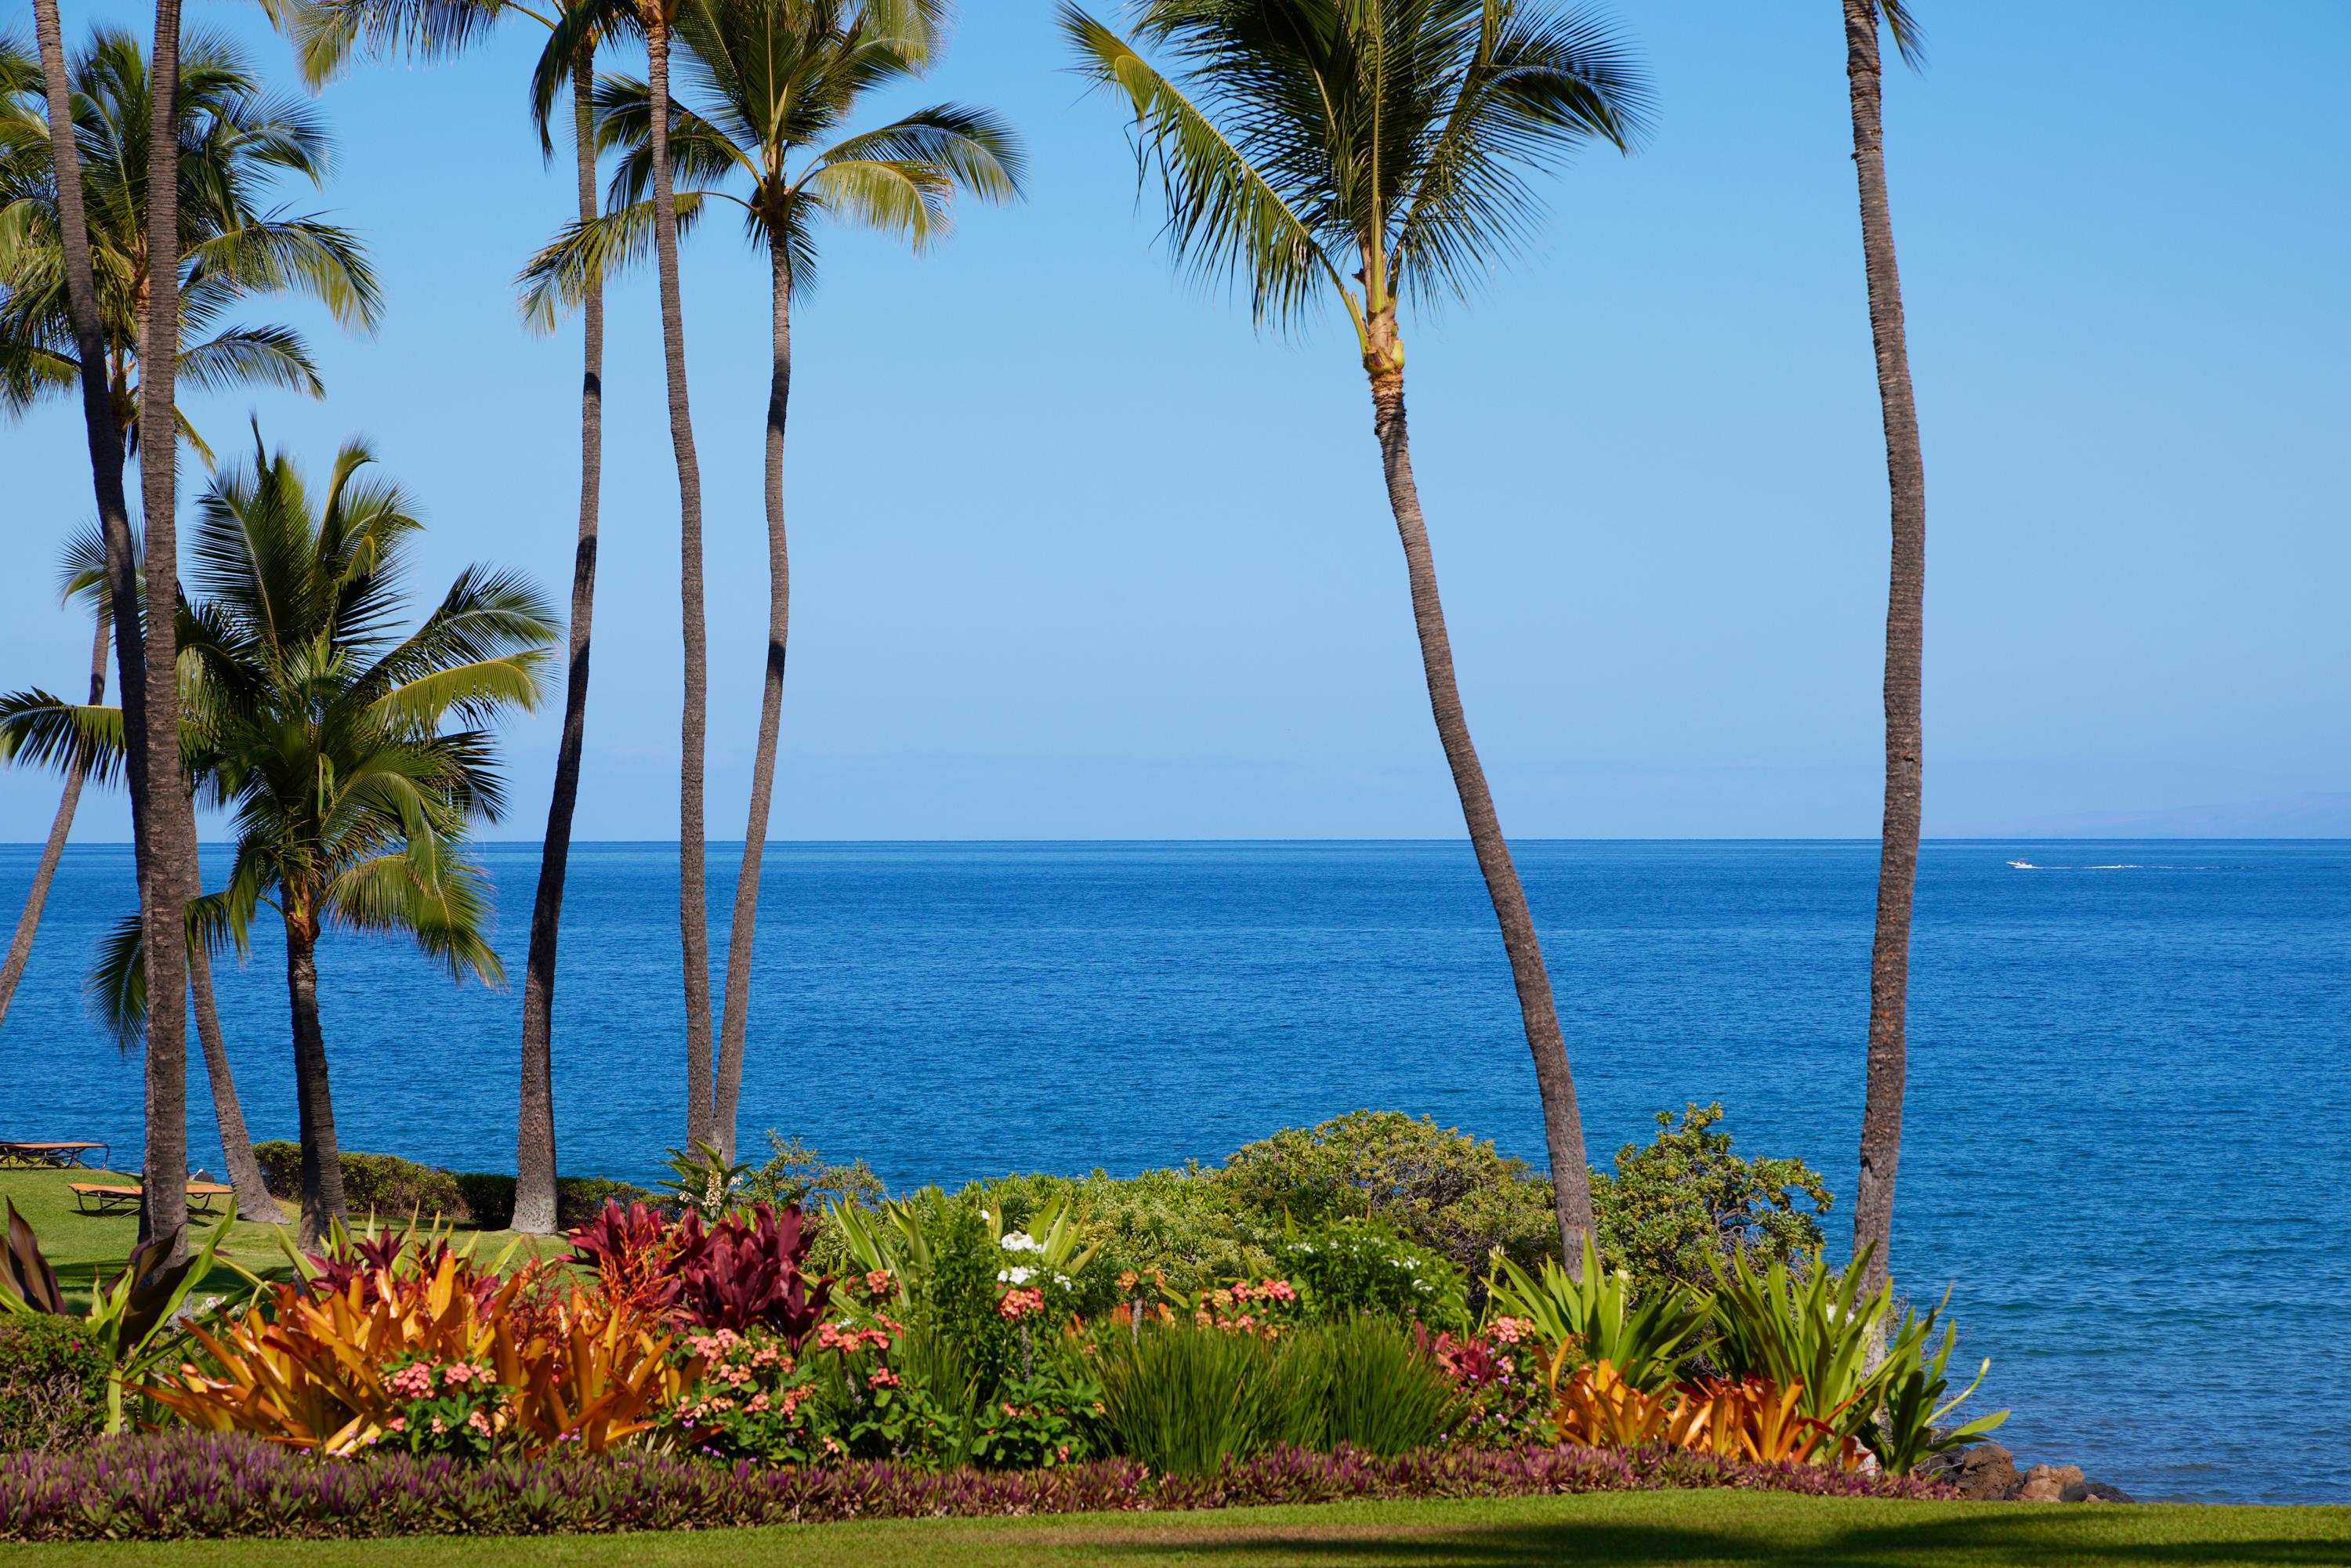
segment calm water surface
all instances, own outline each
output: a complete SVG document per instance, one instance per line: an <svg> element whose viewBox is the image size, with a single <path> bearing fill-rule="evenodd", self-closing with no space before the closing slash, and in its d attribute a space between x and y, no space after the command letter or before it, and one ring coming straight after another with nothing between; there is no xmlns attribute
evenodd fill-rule
<svg viewBox="0 0 2351 1568"><path fill-rule="evenodd" d="M2073 1460L2142 1496L2350 1500L2350 1255L2342 1239L2351 1149L2351 842L1935 842L1923 855L1914 961L1910 1093L1896 1229L1896 1267L1915 1291L1953 1281L1966 1357L1992 1356L1991 1400L2016 1409L2002 1439L2026 1456ZM1428 1113L1539 1160L1541 1128L1506 966L1467 844L776 845L763 891L743 1122L870 1159L893 1183L1218 1159L1244 1141L1364 1104ZM1857 842L1538 842L1519 853L1550 958L1595 1157L1649 1134L1655 1110L1719 1098L1742 1150L1802 1155L1846 1198L1853 1186L1876 847ZM611 844L575 852L559 1003L558 1111L564 1169L646 1177L683 1127L674 846ZM510 1169L518 993L455 987L411 951L340 936L319 955L344 1144L461 1167ZM79 982L95 939L133 902L127 851L72 851L0 1044L0 1134L104 1137L136 1159L141 1082L84 1012ZM258 1137L293 1135L281 952L265 931L249 967L222 967L220 998L247 1115ZM500 947L518 973L537 846L488 849L507 916ZM0 845L0 918L13 919L36 852ZM712 846L710 896L722 955L735 851ZM200 1072L191 1084L197 1159L218 1160Z"/></svg>

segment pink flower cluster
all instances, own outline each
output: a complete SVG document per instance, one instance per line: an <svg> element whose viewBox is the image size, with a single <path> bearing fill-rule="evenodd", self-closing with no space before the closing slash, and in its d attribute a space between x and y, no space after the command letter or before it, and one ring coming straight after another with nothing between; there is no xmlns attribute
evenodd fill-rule
<svg viewBox="0 0 2351 1568"><path fill-rule="evenodd" d="M1236 1282L1229 1290L1235 1301L1245 1302L1254 1300L1287 1305L1296 1303L1299 1294L1287 1280L1271 1280L1253 1285L1247 1281Z"/></svg>
<svg viewBox="0 0 2351 1568"><path fill-rule="evenodd" d="M845 1322L822 1323L818 1330L817 1342L819 1348L852 1355L865 1349L886 1351L893 1342L894 1324L877 1315L877 1320L883 1326L868 1329L859 1329Z"/></svg>
<svg viewBox="0 0 2351 1568"><path fill-rule="evenodd" d="M434 1393L436 1375L444 1390L460 1390L470 1385L478 1387L490 1386L496 1380L489 1367L464 1362L440 1363L418 1361L390 1373L384 1380L387 1390L404 1400L428 1399Z"/></svg>
<svg viewBox="0 0 2351 1568"><path fill-rule="evenodd" d="M1008 1321L1017 1321L1024 1317L1042 1312L1044 1305L1041 1289L1032 1287L1008 1291L999 1302L998 1309L1000 1316Z"/></svg>

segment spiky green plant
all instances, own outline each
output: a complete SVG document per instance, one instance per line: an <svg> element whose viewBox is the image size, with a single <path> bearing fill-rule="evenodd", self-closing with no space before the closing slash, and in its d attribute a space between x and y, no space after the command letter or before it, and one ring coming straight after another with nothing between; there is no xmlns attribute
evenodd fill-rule
<svg viewBox="0 0 2351 1568"><path fill-rule="evenodd" d="M1704 1309L1677 1286L1655 1291L1636 1299L1629 1274L1605 1268L1587 1235L1577 1272L1571 1274L1555 1260L1547 1260L1532 1273L1497 1251L1488 1300L1488 1319L1503 1315L1526 1322L1545 1350L1548 1378L1555 1385L1576 1367L1605 1360L1631 1387L1654 1394L1674 1384L1682 1364L1703 1349Z"/></svg>

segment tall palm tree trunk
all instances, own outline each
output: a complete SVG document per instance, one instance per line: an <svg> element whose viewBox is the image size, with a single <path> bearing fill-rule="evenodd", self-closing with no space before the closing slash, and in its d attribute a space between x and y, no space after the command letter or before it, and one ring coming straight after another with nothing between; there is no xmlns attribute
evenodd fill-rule
<svg viewBox="0 0 2351 1568"><path fill-rule="evenodd" d="M1873 1289L1888 1277L1891 1225L1900 1145L1907 1061L1907 992L1911 921L1921 827L1923 607L1925 560L1925 481L1883 156L1877 0L1844 0L1849 93L1868 296L1890 489L1891 538L1884 680L1885 791L1866 1054L1866 1086L1855 1211L1854 1248L1871 1250L1865 1287Z"/></svg>
<svg viewBox="0 0 2351 1568"><path fill-rule="evenodd" d="M50 886L63 853L86 779L85 760L78 756L69 765L57 807L4 963L0 961L0 1023L4 1023L14 994L27 966ZM96 618L89 685L89 704L94 706L103 701L110 636L110 617L101 610Z"/></svg>
<svg viewBox="0 0 2351 1568"><path fill-rule="evenodd" d="M326 1053L318 1009L318 979L315 957L316 933L302 915L289 915L286 922L287 979L293 1039L300 1146L301 1194L300 1236L306 1244L316 1242L326 1234L330 1222L347 1220Z"/></svg>
<svg viewBox="0 0 2351 1568"><path fill-rule="evenodd" d="M655 16L647 26L650 137L656 250L669 417L681 501L681 590L684 656L680 804L680 913L687 1033L688 1146L711 1140L715 1114L705 843L705 824L704 779L707 698L701 491L687 389L677 250L676 212L668 139L670 37L665 20Z"/></svg>
<svg viewBox="0 0 2351 1568"><path fill-rule="evenodd" d="M569 630L569 653L563 723L532 917L523 995L521 1071L517 1126L516 1200L511 1225L517 1231L546 1235L558 1229L557 1160L551 1084L551 1022L557 979L557 951L572 828L581 770L599 536L601 432L601 387L604 328L601 282L591 284L583 302L583 375L581 386L580 507ZM577 196L580 223L591 223L597 214L592 48L583 47L572 61Z"/></svg>
<svg viewBox="0 0 2351 1568"><path fill-rule="evenodd" d="M771 235L771 377L765 445L765 498L770 578L770 604L764 683L745 843L732 914L714 1123L715 1141L728 1162L733 1159L747 1019L747 1003L763 852L771 805L789 631L789 570L783 497L783 457L791 369L789 308L791 278L788 247L782 235Z"/></svg>
<svg viewBox="0 0 2351 1568"><path fill-rule="evenodd" d="M1379 326L1389 363L1371 369L1374 426L1382 455L1384 480L1403 549L1432 712L1509 957L1538 1086L1564 1257L1574 1260L1593 1226L1589 1169L1574 1085L1538 935L1470 736L1459 695L1429 541L1410 463L1401 360L1390 322Z"/></svg>
<svg viewBox="0 0 2351 1568"><path fill-rule="evenodd" d="M197 1030L203 1052L228 1182L233 1189L239 1218L264 1224L282 1224L283 1217L260 1169L244 1117L214 1002L208 956L200 944L190 945L189 973Z"/></svg>
<svg viewBox="0 0 2351 1568"><path fill-rule="evenodd" d="M175 379L180 333L177 112L181 7L178 0L157 0L152 57L152 106L147 183L148 305L141 354L141 460L147 613L144 767L131 783L146 800L149 844L141 904L149 1004L145 1059L146 1142L141 1231L143 1238L169 1239L174 1259L184 1253L187 1218L183 1192L187 1168L185 1055L187 976L184 913L193 878L196 828L180 759L175 621L177 606Z"/></svg>

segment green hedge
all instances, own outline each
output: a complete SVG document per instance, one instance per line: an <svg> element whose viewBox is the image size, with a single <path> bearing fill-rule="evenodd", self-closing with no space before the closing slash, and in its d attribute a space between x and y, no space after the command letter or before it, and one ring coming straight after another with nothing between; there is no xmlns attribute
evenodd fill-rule
<svg viewBox="0 0 2351 1568"><path fill-rule="evenodd" d="M346 1151L341 1157L346 1205L355 1218L371 1214L384 1219L403 1219L412 1215L473 1224L486 1229L503 1229L511 1222L517 1177L495 1173L454 1173L391 1155ZM628 1183L599 1177L559 1177L558 1183L558 1223L567 1230L587 1222L609 1197L626 1203L648 1197L644 1190ZM298 1199L300 1188L299 1145L284 1141L256 1145L255 1153L272 1194L288 1199Z"/></svg>
<svg viewBox="0 0 2351 1568"><path fill-rule="evenodd" d="M0 1316L0 1453L72 1447L101 1432L106 1419L106 1363L89 1338L87 1326L78 1319L45 1314Z"/></svg>

